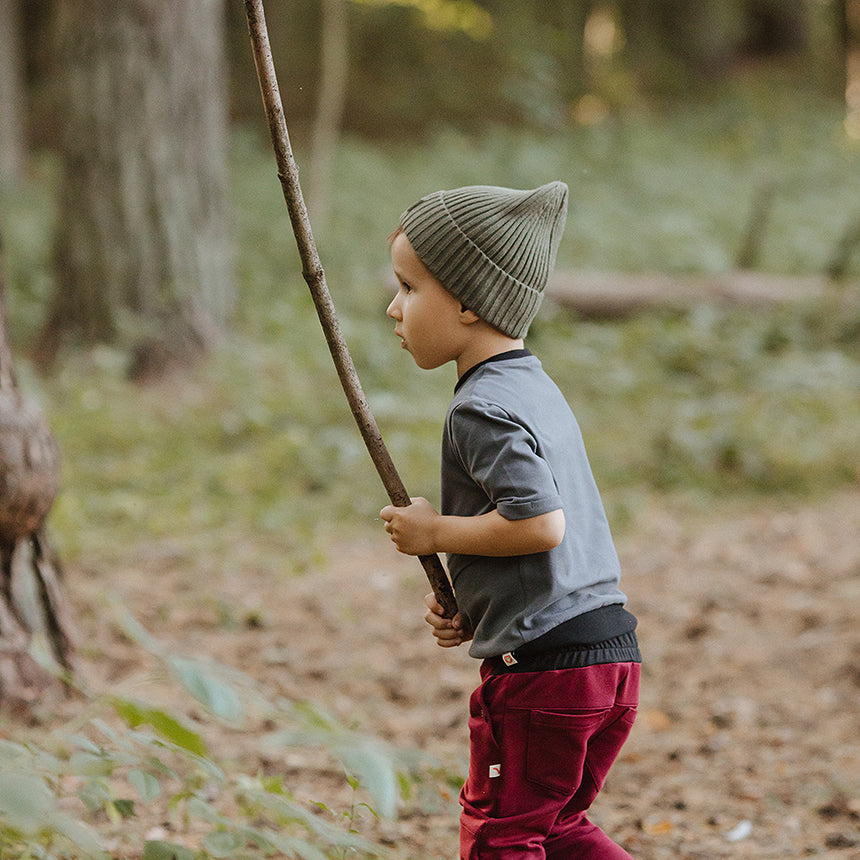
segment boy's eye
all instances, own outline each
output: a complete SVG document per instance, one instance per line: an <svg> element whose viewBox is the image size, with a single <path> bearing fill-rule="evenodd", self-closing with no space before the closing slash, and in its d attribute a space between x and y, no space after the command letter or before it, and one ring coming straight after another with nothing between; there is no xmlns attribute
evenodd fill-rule
<svg viewBox="0 0 860 860"><path fill-rule="evenodd" d="M404 292L409 293L413 290L412 289L411 285L405 282L401 282L401 288L402 288Z"/></svg>

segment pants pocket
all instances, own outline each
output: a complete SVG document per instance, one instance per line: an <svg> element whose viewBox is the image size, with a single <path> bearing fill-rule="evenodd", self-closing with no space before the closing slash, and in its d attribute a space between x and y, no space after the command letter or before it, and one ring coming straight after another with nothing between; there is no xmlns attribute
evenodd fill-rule
<svg viewBox="0 0 860 860"><path fill-rule="evenodd" d="M593 790L595 796L603 786L608 773L612 765L631 731L636 715L636 709L619 705L611 711L610 717L603 728L589 739L589 753L586 766L590 779L593 783Z"/></svg>
<svg viewBox="0 0 860 860"><path fill-rule="evenodd" d="M569 795L575 794L582 781L589 739L604 723L608 711L603 711L584 714L534 710L529 712L529 723L526 758L526 777L532 783L554 792Z"/></svg>

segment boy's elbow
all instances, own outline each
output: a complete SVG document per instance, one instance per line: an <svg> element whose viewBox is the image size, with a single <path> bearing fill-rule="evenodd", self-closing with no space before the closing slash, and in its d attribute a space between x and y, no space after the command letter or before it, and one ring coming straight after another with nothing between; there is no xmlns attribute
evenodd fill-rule
<svg viewBox="0 0 860 860"><path fill-rule="evenodd" d="M558 509L544 515L541 519L541 541L543 551L548 551L558 546L562 541L565 535L566 523L563 510Z"/></svg>

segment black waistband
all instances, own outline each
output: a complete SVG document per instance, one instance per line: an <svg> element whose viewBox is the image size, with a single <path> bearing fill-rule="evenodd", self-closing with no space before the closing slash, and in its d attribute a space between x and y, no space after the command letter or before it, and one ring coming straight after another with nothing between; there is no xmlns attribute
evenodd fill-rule
<svg viewBox="0 0 860 860"><path fill-rule="evenodd" d="M637 619L620 604L610 604L568 619L541 636L517 648L517 655L528 655L558 650L565 647L597 644L635 630L637 625Z"/></svg>
<svg viewBox="0 0 860 860"><path fill-rule="evenodd" d="M582 645L568 645L555 649L535 653L523 654L521 649L504 655L488 658L486 662L490 667L493 674L547 671L571 668L582 668L593 665L628 662L641 663L641 656L635 631L631 631L601 642Z"/></svg>

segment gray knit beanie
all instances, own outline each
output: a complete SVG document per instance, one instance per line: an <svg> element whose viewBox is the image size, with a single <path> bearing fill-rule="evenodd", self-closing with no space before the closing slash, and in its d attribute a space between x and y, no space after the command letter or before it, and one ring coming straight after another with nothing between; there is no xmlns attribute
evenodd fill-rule
<svg viewBox="0 0 860 860"><path fill-rule="evenodd" d="M491 325L512 338L524 337L539 308L564 228L567 210L568 185L556 180L531 191L489 186L471 186L436 192L421 199L401 215L400 224L417 255L438 281L465 306Z"/></svg>

